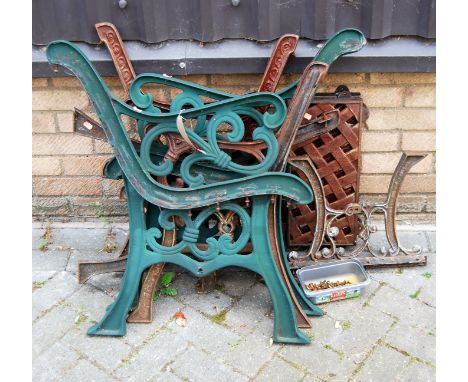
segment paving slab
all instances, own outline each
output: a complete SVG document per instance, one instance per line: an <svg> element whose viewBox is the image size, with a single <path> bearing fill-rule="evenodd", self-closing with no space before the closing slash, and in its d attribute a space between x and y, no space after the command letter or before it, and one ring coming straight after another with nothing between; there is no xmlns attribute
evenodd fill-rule
<svg viewBox="0 0 468 382"><path fill-rule="evenodd" d="M187 272L181 272L179 267L177 270L173 268L172 272L174 273L173 281L171 285L177 289L179 297L183 296L190 297L194 296L193 295L197 294L195 284L199 279ZM170 272L165 266L164 272Z"/></svg>
<svg viewBox="0 0 468 382"><path fill-rule="evenodd" d="M46 226L35 225L33 231L33 365L34 381L70 381L74 380L113 381L250 380L255 381L276 380L312 382L357 381L435 381L435 335L435 291L436 275L435 232L415 229L405 231L401 241L421 243L429 262L425 267L369 269L372 282L360 298L320 305L327 315L311 318L312 328L303 330L312 340L312 345L300 346L271 344L275 314L268 291L253 272L232 267L218 272L218 286L207 294L197 294L195 287L196 278L176 266L168 266L165 270L175 272L174 286L178 289L177 297L161 297L154 305L154 318L151 324L127 324L127 334L123 338L88 337L85 332L93 322L99 320L120 289L122 272L95 276L82 286L76 280L77 261L114 258L116 253L98 253L109 231L105 224L56 224L52 225L52 239L48 251L42 252L36 249ZM117 244L122 246L128 229L123 225L113 227ZM177 326L173 315L181 309L187 317L187 327Z"/></svg>
<svg viewBox="0 0 468 382"><path fill-rule="evenodd" d="M400 322L394 326L385 338L385 342L394 347L404 352L408 353L412 356L435 365L436 357L436 340L435 333L421 328L415 328L403 322Z"/></svg>
<svg viewBox="0 0 468 382"><path fill-rule="evenodd" d="M371 300L369 304L381 311L391 315L397 318L401 321L413 326L424 328L430 331L434 331L435 327L435 308L429 306L420 301L416 298L412 298L405 294L386 285L377 291L376 295Z"/></svg>
<svg viewBox="0 0 468 382"><path fill-rule="evenodd" d="M436 232L434 231L428 231L427 230L426 235L428 239L431 252L436 252Z"/></svg>
<svg viewBox="0 0 468 382"><path fill-rule="evenodd" d="M231 297L221 292L215 290L205 294L197 294L190 298L186 298L182 295L183 301L187 303L192 307L201 312L205 313L209 315L215 315L219 314L223 311L229 309L232 305L234 301Z"/></svg>
<svg viewBox="0 0 468 382"><path fill-rule="evenodd" d="M285 361L281 358L276 356L271 360L262 366L261 370L257 376L255 377L254 381L259 382L281 382L285 381L292 382L298 382L303 380L305 374L303 370L295 364L290 363Z"/></svg>
<svg viewBox="0 0 468 382"><path fill-rule="evenodd" d="M415 246L419 246L423 252L430 252L429 242L425 233L421 231L416 231L398 230L398 238L402 247L406 248L411 249ZM387 240L386 234L382 229L377 232L372 234L369 241L369 245L372 247L375 252L379 253L381 247L389 248L388 238Z"/></svg>
<svg viewBox="0 0 468 382"><path fill-rule="evenodd" d="M316 341L312 341L311 345L303 346L286 346L278 353L281 357L297 365L300 365L306 369L311 376L319 380L345 381L356 366L349 356L334 350L328 346L324 346Z"/></svg>
<svg viewBox="0 0 468 382"><path fill-rule="evenodd" d="M87 252L97 254L101 252L105 245L109 239L115 246L115 254L124 245L127 235L127 231L120 228L114 228L113 226L111 232L109 227L100 227L84 228L78 229L73 227L69 228L65 228L58 229L53 229L52 234L53 240L53 244L57 246L61 246L73 249L78 249L83 252Z"/></svg>
<svg viewBox="0 0 468 382"><path fill-rule="evenodd" d="M37 271L33 270L32 273L33 291L40 288L41 287L45 284L45 282L52 278L57 272L58 271Z"/></svg>
<svg viewBox="0 0 468 382"><path fill-rule="evenodd" d="M224 381L228 382L247 381L250 379L223 362L218 361L216 357L193 347L190 347L189 349L176 358L174 362L170 364L169 369L175 374L184 380L194 382L213 382Z"/></svg>
<svg viewBox="0 0 468 382"><path fill-rule="evenodd" d="M354 311L359 307L366 305L368 300L373 297L376 291L379 289L380 285L379 281L372 279L370 283L363 291L361 296L355 298L344 300L335 301L331 303L320 304L320 308L329 316L338 320L343 320L348 315L350 311Z"/></svg>
<svg viewBox="0 0 468 382"><path fill-rule="evenodd" d="M151 382L158 382L162 381L167 382L183 382L184 380L178 377L173 373L169 371L167 371L156 375L152 380L151 378Z"/></svg>
<svg viewBox="0 0 468 382"><path fill-rule="evenodd" d="M246 335L250 333L261 324L265 324L268 325L269 318L273 308L268 290L264 284L256 282L234 306L227 312L225 322L232 330L241 335Z"/></svg>
<svg viewBox="0 0 468 382"><path fill-rule="evenodd" d="M334 317L334 321L325 321L329 325L333 325L334 333L330 327L326 330L330 334L329 338L325 340L326 344L330 346L337 351L350 356L353 361L357 363L362 361L366 355L367 351L388 331L395 320L381 311L370 306L359 307L341 315Z"/></svg>
<svg viewBox="0 0 468 382"><path fill-rule="evenodd" d="M62 337L73 327L77 316L77 312L70 308L65 306L60 306L53 309L37 320L32 327L32 355L34 359L42 352Z"/></svg>
<svg viewBox="0 0 468 382"><path fill-rule="evenodd" d="M185 310L185 305L184 305L173 297L162 297L153 303L153 319L151 323L145 323L141 324L131 323L127 324L127 333L124 339L125 342L135 347L139 346L157 331L166 326L174 320L174 315L180 310Z"/></svg>
<svg viewBox="0 0 468 382"><path fill-rule="evenodd" d="M78 290L65 300L65 302L71 305L76 310L82 313L90 322L91 320L98 321L103 316L106 310L107 306L113 302L112 298L103 292L89 285L80 285Z"/></svg>
<svg viewBox="0 0 468 382"><path fill-rule="evenodd" d="M32 255L32 271L65 271L70 255L70 250L57 250L49 249L45 251L33 250Z"/></svg>
<svg viewBox="0 0 468 382"><path fill-rule="evenodd" d="M419 362L413 361L401 372L396 381L401 382L414 382L418 381L427 382L436 382L436 372L435 368Z"/></svg>
<svg viewBox="0 0 468 382"><path fill-rule="evenodd" d="M124 343L123 339L116 337L88 336L86 333L90 325L90 323L86 321L78 325L77 325L64 336L61 341L65 344L86 357L93 360L103 368L109 371L112 371L126 359L133 350L131 346Z"/></svg>
<svg viewBox="0 0 468 382"><path fill-rule="evenodd" d="M46 382L61 381L63 373L78 363L79 355L71 349L59 342L57 342L45 350L40 356L33 360L32 365L33 382Z"/></svg>
<svg viewBox="0 0 468 382"><path fill-rule="evenodd" d="M109 296L114 297L119 293L121 281L123 276L123 272L111 272L113 273L108 273L96 275L92 276L86 283L93 286L109 295Z"/></svg>
<svg viewBox="0 0 468 382"><path fill-rule="evenodd" d="M217 352L215 354L222 357L226 362L251 378L258 374L264 364L272 359L273 355L280 350L281 345L273 344L269 338L261 337L251 333L250 335L238 341L229 343L229 348L228 346Z"/></svg>
<svg viewBox="0 0 468 382"><path fill-rule="evenodd" d="M251 333L252 333L259 338L263 337L263 339L267 339L269 341L272 337L274 326L274 312L272 307L270 311L264 315L257 318L255 325Z"/></svg>
<svg viewBox="0 0 468 382"><path fill-rule="evenodd" d="M116 382L117 380L109 375L104 371L98 368L86 360L82 359L78 361L75 367L74 367L66 373L60 381L67 382L87 381L98 382Z"/></svg>
<svg viewBox="0 0 468 382"><path fill-rule="evenodd" d="M432 307L436 307L436 277L432 276L428 281L426 285L420 289L420 293L418 297L418 300Z"/></svg>
<svg viewBox="0 0 468 382"><path fill-rule="evenodd" d="M121 362L115 370L115 375L127 382L140 382L149 381L160 375L164 367L180 356L180 354L188 348L189 344L187 340L179 336L175 336L174 333L168 330L163 330L155 336L137 351L133 351L128 357Z"/></svg>
<svg viewBox="0 0 468 382"><path fill-rule="evenodd" d="M336 336L338 332L341 332L341 329L337 329L335 326L336 320L328 315L318 317L313 317L311 321L312 323L312 329L302 329L312 340L323 345L329 344L330 338Z"/></svg>
<svg viewBox="0 0 468 382"><path fill-rule="evenodd" d="M394 381L401 372L410 362L410 358L394 350L384 346L378 345L373 351L373 352L362 367L361 367L357 373L351 380L353 382L361 382Z"/></svg>
<svg viewBox="0 0 468 382"><path fill-rule="evenodd" d="M196 344L198 348L216 354L226 354L229 349L240 341L241 337L232 331L226 326L222 324L216 323L200 313L189 307L185 307L183 312L187 319L187 323L186 327L182 327L176 324L175 320L172 320L167 326L173 334L174 339L181 339Z"/></svg>
<svg viewBox="0 0 468 382"><path fill-rule="evenodd" d="M252 272L241 269L235 268L229 268L218 271L218 283L222 290L224 292L231 296L238 297L243 296L256 282L256 274Z"/></svg>
<svg viewBox="0 0 468 382"><path fill-rule="evenodd" d="M32 232L32 247L33 251L36 250L38 250L41 245L41 240L45 232L45 224L44 227L40 226L36 227L33 227Z"/></svg>
<svg viewBox="0 0 468 382"><path fill-rule="evenodd" d="M397 289L407 296L418 294L418 299L435 307L435 296L436 274L433 267L413 267L411 268L400 268L385 272L374 272L370 273L372 278L381 282L391 285L391 287Z"/></svg>
<svg viewBox="0 0 468 382"><path fill-rule="evenodd" d="M32 301L33 321L35 319L49 309L68 297L78 289L78 285L74 280L73 276L63 270L55 275L40 288L34 291L32 295Z"/></svg>

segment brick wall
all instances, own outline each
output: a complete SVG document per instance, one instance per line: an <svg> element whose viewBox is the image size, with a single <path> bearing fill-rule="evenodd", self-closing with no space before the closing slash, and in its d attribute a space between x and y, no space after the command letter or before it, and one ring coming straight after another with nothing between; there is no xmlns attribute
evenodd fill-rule
<svg viewBox="0 0 468 382"><path fill-rule="evenodd" d="M320 91L333 91L339 83L348 85L352 91L359 91L370 110L368 125L363 131L362 142L362 169L360 189L362 197L368 200L382 200L402 150L431 152L428 157L413 168L404 183L399 201L400 218L421 222L433 222L435 213L435 73L340 73L329 75ZM112 152L107 143L80 136L72 132L72 111L75 106L88 112L92 111L87 97L77 80L70 78L34 78L33 83L32 159L33 177L33 214L35 219L78 220L104 218L116 221L125 219L125 204L118 199L121 182L101 178L101 168ZM195 75L181 78L229 92L239 94L256 89L261 79L260 75ZM115 93L122 97L123 93L117 78L105 78L106 82ZM174 95L167 89L158 89L156 97L169 100ZM283 76L282 85L297 79L297 75Z"/></svg>

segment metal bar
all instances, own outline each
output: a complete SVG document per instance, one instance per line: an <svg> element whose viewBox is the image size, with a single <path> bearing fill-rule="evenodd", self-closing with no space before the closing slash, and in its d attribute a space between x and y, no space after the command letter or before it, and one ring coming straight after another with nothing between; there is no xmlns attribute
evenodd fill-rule
<svg viewBox="0 0 468 382"><path fill-rule="evenodd" d="M127 257L123 256L113 260L97 262L80 262L78 265L78 270L77 274L79 284L85 283L90 277L99 274L117 272L124 272L126 265L127 261Z"/></svg>
<svg viewBox="0 0 468 382"><path fill-rule="evenodd" d="M329 65L316 62L312 62L305 70L298 84L295 92L288 109L288 113L285 121L281 128L277 137L279 149L276 164L272 167L271 171L283 171L290 151L291 146L297 133L299 127L316 91L319 81L326 73Z"/></svg>
<svg viewBox="0 0 468 382"><path fill-rule="evenodd" d="M128 56L119 33L113 24L109 23L97 23L95 27L101 41L106 45L114 63L121 82L125 90L127 97L128 95L129 89L132 82L136 75L131 62Z"/></svg>
<svg viewBox="0 0 468 382"><path fill-rule="evenodd" d="M280 37L275 46L268 63L259 87L257 92L274 92L276 89L284 69L289 58L294 52L298 44L299 36L291 34L287 34Z"/></svg>
<svg viewBox="0 0 468 382"><path fill-rule="evenodd" d="M306 256L312 258L312 255L318 252L324 240L325 234L326 206L327 201L325 197L325 193L321 179L316 170L311 160L308 156L303 156L299 157L293 157L288 160L289 164L297 169L301 170L305 174L314 194L316 213L316 222L313 240L307 253Z"/></svg>
<svg viewBox="0 0 468 382"><path fill-rule="evenodd" d="M137 306L129 315L126 322L137 323L151 323L153 316L153 296L156 290L157 284L162 274L165 264L162 263L151 266L143 279ZM176 239L176 230L164 230L163 233L162 245L167 246L173 246Z"/></svg>
<svg viewBox="0 0 468 382"><path fill-rule="evenodd" d="M264 74L274 43L261 43L245 40L225 40L218 42L206 44L202 47L195 41L173 41L169 44L148 45L133 41L126 41L125 46L130 55L134 69L137 73L154 72L175 75L206 74L236 74L251 73ZM352 55L343 57L331 66L330 72L358 72L362 73L381 72L436 72L436 40L425 40L407 37L368 41L366 49ZM300 40L293 57L288 60L284 73L301 73L318 51L317 41ZM84 43L77 43L102 76L117 76L116 71L106 48ZM41 46L32 46L32 77L51 77L72 75L63 71L54 73L45 56L45 49Z"/></svg>
<svg viewBox="0 0 468 382"><path fill-rule="evenodd" d="M397 265L406 266L410 265L419 266L423 266L427 264L427 256L422 254L417 255L406 255L387 257L363 256L355 257L355 259L359 260L363 266L368 267L393 266L399 266ZM291 263L291 269L296 269L301 268L305 266L312 265L316 265L317 263L309 259L310 260L302 261L299 263L295 262ZM325 263L336 262L337 258L333 259L324 259L320 260L321 263Z"/></svg>
<svg viewBox="0 0 468 382"><path fill-rule="evenodd" d="M277 203L270 203L268 214L268 227L271 250L277 267L291 297L295 312L299 328L312 328L311 322L306 313L305 313L296 297L292 286L289 281L286 271L285 266L282 261L280 251L278 245L277 228L278 224L277 217L278 215L276 209Z"/></svg>

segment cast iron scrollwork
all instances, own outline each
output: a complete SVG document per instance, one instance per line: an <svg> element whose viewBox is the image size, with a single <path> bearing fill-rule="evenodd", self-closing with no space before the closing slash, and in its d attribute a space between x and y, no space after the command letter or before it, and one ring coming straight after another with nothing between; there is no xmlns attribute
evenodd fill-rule
<svg viewBox="0 0 468 382"><path fill-rule="evenodd" d="M234 255L240 253L242 249L246 246L250 238L251 226L251 220L248 212L238 204L228 202L222 203L218 206L212 206L202 209L194 219L187 210L163 210L160 215L159 220L160 228L167 230L173 230L177 227L173 218L175 217L183 221L183 228L179 227L177 228L183 230L182 240L172 246L164 246L157 241L162 238L162 230L158 228L154 227L146 231L146 243L151 250L165 255L171 255L180 254L187 247L194 256L200 260L207 261L214 259L217 255ZM232 232L226 232L221 234L218 238L210 237L206 239L207 248L203 250L198 247L200 232L203 228L203 224L209 219L216 217L223 226L227 225L226 220L226 216L229 220L230 227L225 229L230 231L236 227L232 223L234 215L238 218L240 223L235 238ZM225 214L220 212L225 210Z"/></svg>
<svg viewBox="0 0 468 382"><path fill-rule="evenodd" d="M303 157L295 157L290 160L290 164L304 173L307 177L315 194L317 221L314 238L309 251L303 256L294 251L290 253L289 258L292 262L300 263L310 257L314 261L334 258L343 259L356 257L367 248L370 254L375 257L395 257L401 252L407 255L420 255L423 249L416 245L411 250L400 245L396 228L396 208L397 200L404 178L413 166L424 158L426 154L415 153L411 154L403 153L391 179L387 195L386 201L371 204L364 201L348 204L344 210L336 210L329 207L326 201L323 185L319 176L309 158ZM338 229L334 224L337 219L343 216L357 216L361 228L356 245L350 250L337 246L334 239L338 233ZM381 213L384 215L385 230L388 246L381 246L378 250L370 244L371 235L379 230L373 222L374 215Z"/></svg>
<svg viewBox="0 0 468 382"><path fill-rule="evenodd" d="M203 104L200 96L209 96L225 99L224 93L207 89L201 86L187 83L176 79L170 79L157 75L143 75L136 78L132 85L130 92L131 100L134 105L133 111L141 114L137 117L139 134L142 140L140 154L141 161L146 170L153 175L160 177L169 175L173 170L177 157L173 155L167 155L159 162L155 164L152 149L155 143L167 143L171 136L182 136L188 146L198 148L180 160L181 177L185 183L191 187L205 184L205 178L201 173L193 174L192 169L193 165L200 162L211 162L219 168L246 175L255 175L265 172L273 165L278 154L278 143L273 131L280 126L284 119L286 111L283 101L278 97L260 93L250 103L244 101L236 105L228 107L219 106L215 109L211 110ZM189 105L194 108L203 108L206 112L200 113L194 118L187 117L185 121L196 121L193 127L177 126L176 118L165 118L165 114L152 103L152 95L141 91L142 86L152 82L169 84L183 90L172 102L170 112L173 117L177 113L184 118L184 106ZM245 161L245 154L242 163L238 163L229 152L223 151L219 146L228 143L237 143L243 141L245 133L245 116L257 125L252 134L253 140L262 144L262 156L256 155L251 155L251 160ZM261 112L255 109L260 104L272 106L271 110ZM149 114L155 118L148 118Z"/></svg>

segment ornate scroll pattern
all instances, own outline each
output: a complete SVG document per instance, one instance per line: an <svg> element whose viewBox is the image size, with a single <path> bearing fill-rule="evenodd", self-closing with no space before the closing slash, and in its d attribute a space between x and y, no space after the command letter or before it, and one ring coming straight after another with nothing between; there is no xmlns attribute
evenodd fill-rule
<svg viewBox="0 0 468 382"><path fill-rule="evenodd" d="M258 174L267 171L273 164L276 158L278 151L278 145L274 133L270 130L262 126L254 130L254 139L265 142L267 151L262 161L251 165L246 165L235 163L230 155L220 149L219 144L217 131L220 125L224 123L229 123L232 127L232 131L227 134L225 138L231 142L238 142L243 138L244 132L244 126L240 116L232 112L227 111L221 115L215 114L207 123L206 132L206 140L190 129L186 129L187 137L199 148L199 152L191 153L182 160L180 164L180 170L183 181L191 186L198 186L205 183L205 177L199 173L195 175L191 171L192 166L199 162L211 162L221 169L225 169L248 175ZM158 176L165 176L170 174L174 168L174 162L166 159L157 164L152 161L151 148L154 142L158 140L161 135L165 133L174 133L178 131L172 122L158 125L145 136L142 141L140 156L143 166L152 174Z"/></svg>
<svg viewBox="0 0 468 382"><path fill-rule="evenodd" d="M165 255L172 255L181 254L184 249L188 248L192 254L200 260L207 261L214 259L217 255L234 255L239 253L247 244L250 238L251 226L251 220L248 212L238 204L228 202L222 203L218 206L212 206L204 208L193 220L188 210L163 210L159 217L160 229L155 227L148 229L145 235L146 243L150 250ZM206 239L207 248L203 250L198 247L200 232L205 221L214 217L218 218L220 224L224 225L225 233L221 234L218 238L210 237ZM177 229L174 220L183 221L184 225L182 236L182 240L172 246L164 246L157 241L162 238L162 229L169 230ZM236 232L235 240L232 232L225 232L234 229L234 224L227 228L226 218L232 224L234 215L237 215L240 223L237 227L241 232ZM224 215L220 211L228 211Z"/></svg>
<svg viewBox="0 0 468 382"><path fill-rule="evenodd" d="M266 91L271 92L275 91L281 75L290 55L295 51L299 37L296 35L283 35L278 41L270 60L258 91L262 92Z"/></svg>
<svg viewBox="0 0 468 382"><path fill-rule="evenodd" d="M128 93L131 83L136 76L133 68L124 48L124 46L120 36L113 25L108 23L96 23L96 29L101 40L107 45L108 49L111 54L116 66L117 71L126 92Z"/></svg>
<svg viewBox="0 0 468 382"><path fill-rule="evenodd" d="M418 245L410 249L400 245L396 229L396 206L398 195L405 177L412 167L428 154L409 154L403 153L392 177L385 202L369 204L363 201L359 203L350 203L342 210L333 209L329 207L325 197L324 188L319 175L308 157L298 157L291 159L289 163L305 174L313 190L319 208L317 212L317 225L313 241L309 251L305 256L301 256L296 252L291 252L290 259L297 264L309 257L314 261L334 258L343 259L356 257L367 248L372 256L381 258L397 256L401 251L406 255L419 255L423 250ZM337 246L335 240L339 230L335 225L337 219L341 216L357 216L361 227L356 245L350 250ZM377 231L377 226L373 224L374 215L382 213L384 217L386 235L389 246L376 249L370 243L371 235ZM321 249L321 245L327 245Z"/></svg>
<svg viewBox="0 0 468 382"><path fill-rule="evenodd" d="M185 150L185 144L173 155L174 139L167 139L172 135L181 136L176 123L178 114L191 122L195 120L194 126L185 128L185 139L190 141L191 145L198 148L197 152L193 152L182 159L179 166L183 181L191 187L199 186L205 183L205 177L201 174L194 175L192 168L198 162L211 162L219 168L246 175L256 175L267 171L274 163L278 154L278 144L274 132L283 122L286 112L285 102L275 95L262 93L238 97L235 105L236 98L231 95L224 102L230 104L223 107L223 100L215 106L205 105L200 96L209 96L222 99L225 94L179 80L157 75L143 75L136 78L132 85L130 92L131 99L134 105L133 109L141 139L140 159L146 171L158 177L167 176L173 172L176 160L181 153L194 150ZM182 90L181 94L174 98L169 113L164 113L153 104L152 95L141 91L143 85L156 82L170 84ZM237 143L245 140L245 116L254 121L257 127L253 131L252 138L262 146L261 156L251 150L245 150L250 159L246 160L245 155L241 158L241 163L222 148L228 144ZM162 159L155 163L158 158L153 155L155 144L163 144L169 147L168 154ZM271 105L275 108L273 112L268 111L260 112L257 107ZM184 109L188 104L191 109Z"/></svg>

